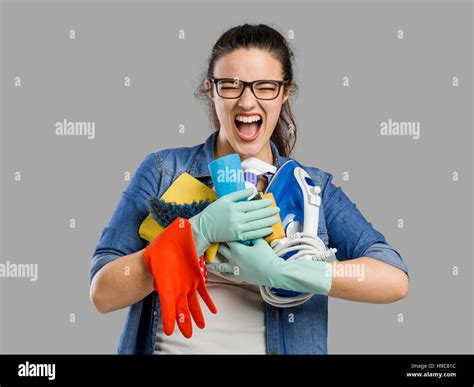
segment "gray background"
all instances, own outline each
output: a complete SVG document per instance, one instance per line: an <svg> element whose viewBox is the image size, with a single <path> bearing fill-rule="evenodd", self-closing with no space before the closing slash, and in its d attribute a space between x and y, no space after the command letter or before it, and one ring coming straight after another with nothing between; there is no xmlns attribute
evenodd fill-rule
<svg viewBox="0 0 474 387"><path fill-rule="evenodd" d="M192 96L215 40L229 27L246 22L269 24L284 34L294 29L295 76L301 90L292 103L300 135L294 157L304 163L328 171L367 218L402 255L409 268L411 280L409 297L395 304L377 305L330 299L329 326L329 353L471 353L473 316L472 139L472 2L284 2L195 3L131 2L45 2L5 1L2 8L1 199L1 262L39 263L39 279L34 283L25 278L0 278L0 353L114 353L126 310L100 315L89 301L88 269L93 250L127 183L124 172L132 173L149 152L167 147L190 146L203 142L211 131L204 106ZM379 124L390 119L400 121L421 121L421 139L379 135ZM54 135L54 122L63 120L96 122L96 139ZM123 77L131 76L132 87L123 87ZM451 77L459 77L460 87L451 87ZM350 87L342 87L342 77L350 76ZM22 182L14 182L14 171L22 172ZM68 30L76 29L76 40L68 39ZM397 29L404 29L405 39L396 39ZM179 29L185 29L186 40L177 39ZM21 76L22 87L14 87L14 77ZM451 172L459 171L459 182L452 182ZM69 229L70 218L76 219L76 229ZM405 229L396 227L399 218L404 219ZM343 171L350 172L350 181L343 181ZM459 275L452 276L452 266L459 266ZM397 322L399 312L404 315L404 323ZM185 124L185 133L179 133L179 124ZM70 314L74 313L77 321L70 323Z"/></svg>

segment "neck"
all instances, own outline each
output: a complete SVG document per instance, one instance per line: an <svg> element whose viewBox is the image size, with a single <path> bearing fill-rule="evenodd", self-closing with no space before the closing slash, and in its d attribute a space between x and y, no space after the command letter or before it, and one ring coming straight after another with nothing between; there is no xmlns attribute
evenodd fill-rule
<svg viewBox="0 0 474 387"><path fill-rule="evenodd" d="M214 148L214 159L220 158L229 154L237 153L230 144L225 137L220 135L220 132L216 140ZM239 154L241 162L250 157L254 157L259 159L267 163L272 165L274 164L273 159L273 155L269 140L258 154L250 156Z"/></svg>

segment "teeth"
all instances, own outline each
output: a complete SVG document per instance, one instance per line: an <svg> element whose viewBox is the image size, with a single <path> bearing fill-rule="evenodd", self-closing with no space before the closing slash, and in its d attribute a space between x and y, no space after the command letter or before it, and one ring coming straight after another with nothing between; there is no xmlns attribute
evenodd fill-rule
<svg viewBox="0 0 474 387"><path fill-rule="evenodd" d="M255 122L261 120L261 118L259 115L249 116L251 117L239 115L234 119L240 122L248 123Z"/></svg>

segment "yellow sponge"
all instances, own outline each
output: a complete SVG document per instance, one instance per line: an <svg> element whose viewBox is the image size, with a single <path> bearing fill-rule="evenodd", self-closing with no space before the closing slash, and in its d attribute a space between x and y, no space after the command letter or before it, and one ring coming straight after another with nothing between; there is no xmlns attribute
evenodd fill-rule
<svg viewBox="0 0 474 387"><path fill-rule="evenodd" d="M160 199L170 203L183 204L190 204L194 201L199 201L207 199L211 202L215 201L217 198L216 192L211 189L206 185L187 173L183 173L174 181L161 197ZM140 237L150 242L165 228L157 223L153 218L151 214L149 214L140 226L139 231ZM207 261L211 262L214 260L218 247L218 243L213 243L207 250L205 254Z"/></svg>
<svg viewBox="0 0 474 387"><path fill-rule="evenodd" d="M279 239L285 237L284 229L281 220L279 213L278 213L274 215L273 216L277 217L279 221L273 225L272 224L273 232L273 233L264 238L269 244L275 239ZM267 194L260 193L261 198L264 199L270 199L274 202L269 206L272 207L276 207L276 203L274 197L272 193L265 193Z"/></svg>

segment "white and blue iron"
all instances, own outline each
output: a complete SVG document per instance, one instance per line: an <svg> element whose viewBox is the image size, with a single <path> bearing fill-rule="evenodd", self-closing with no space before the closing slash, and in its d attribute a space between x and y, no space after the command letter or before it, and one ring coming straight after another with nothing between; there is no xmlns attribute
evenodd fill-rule
<svg viewBox="0 0 474 387"><path fill-rule="evenodd" d="M338 249L332 248L327 249L323 241L319 238L317 233L319 224L319 209L321 202L321 188L317 186L307 172L293 160L287 160L277 171L266 188L265 193L273 193L276 204L280 209L280 216L285 233L285 238L273 240L271 246L276 254L286 260L297 260L301 259L310 260L325 261L336 253ZM260 286L261 297L269 304L279 307L290 307L301 305L312 297L312 293L304 293Z"/></svg>

